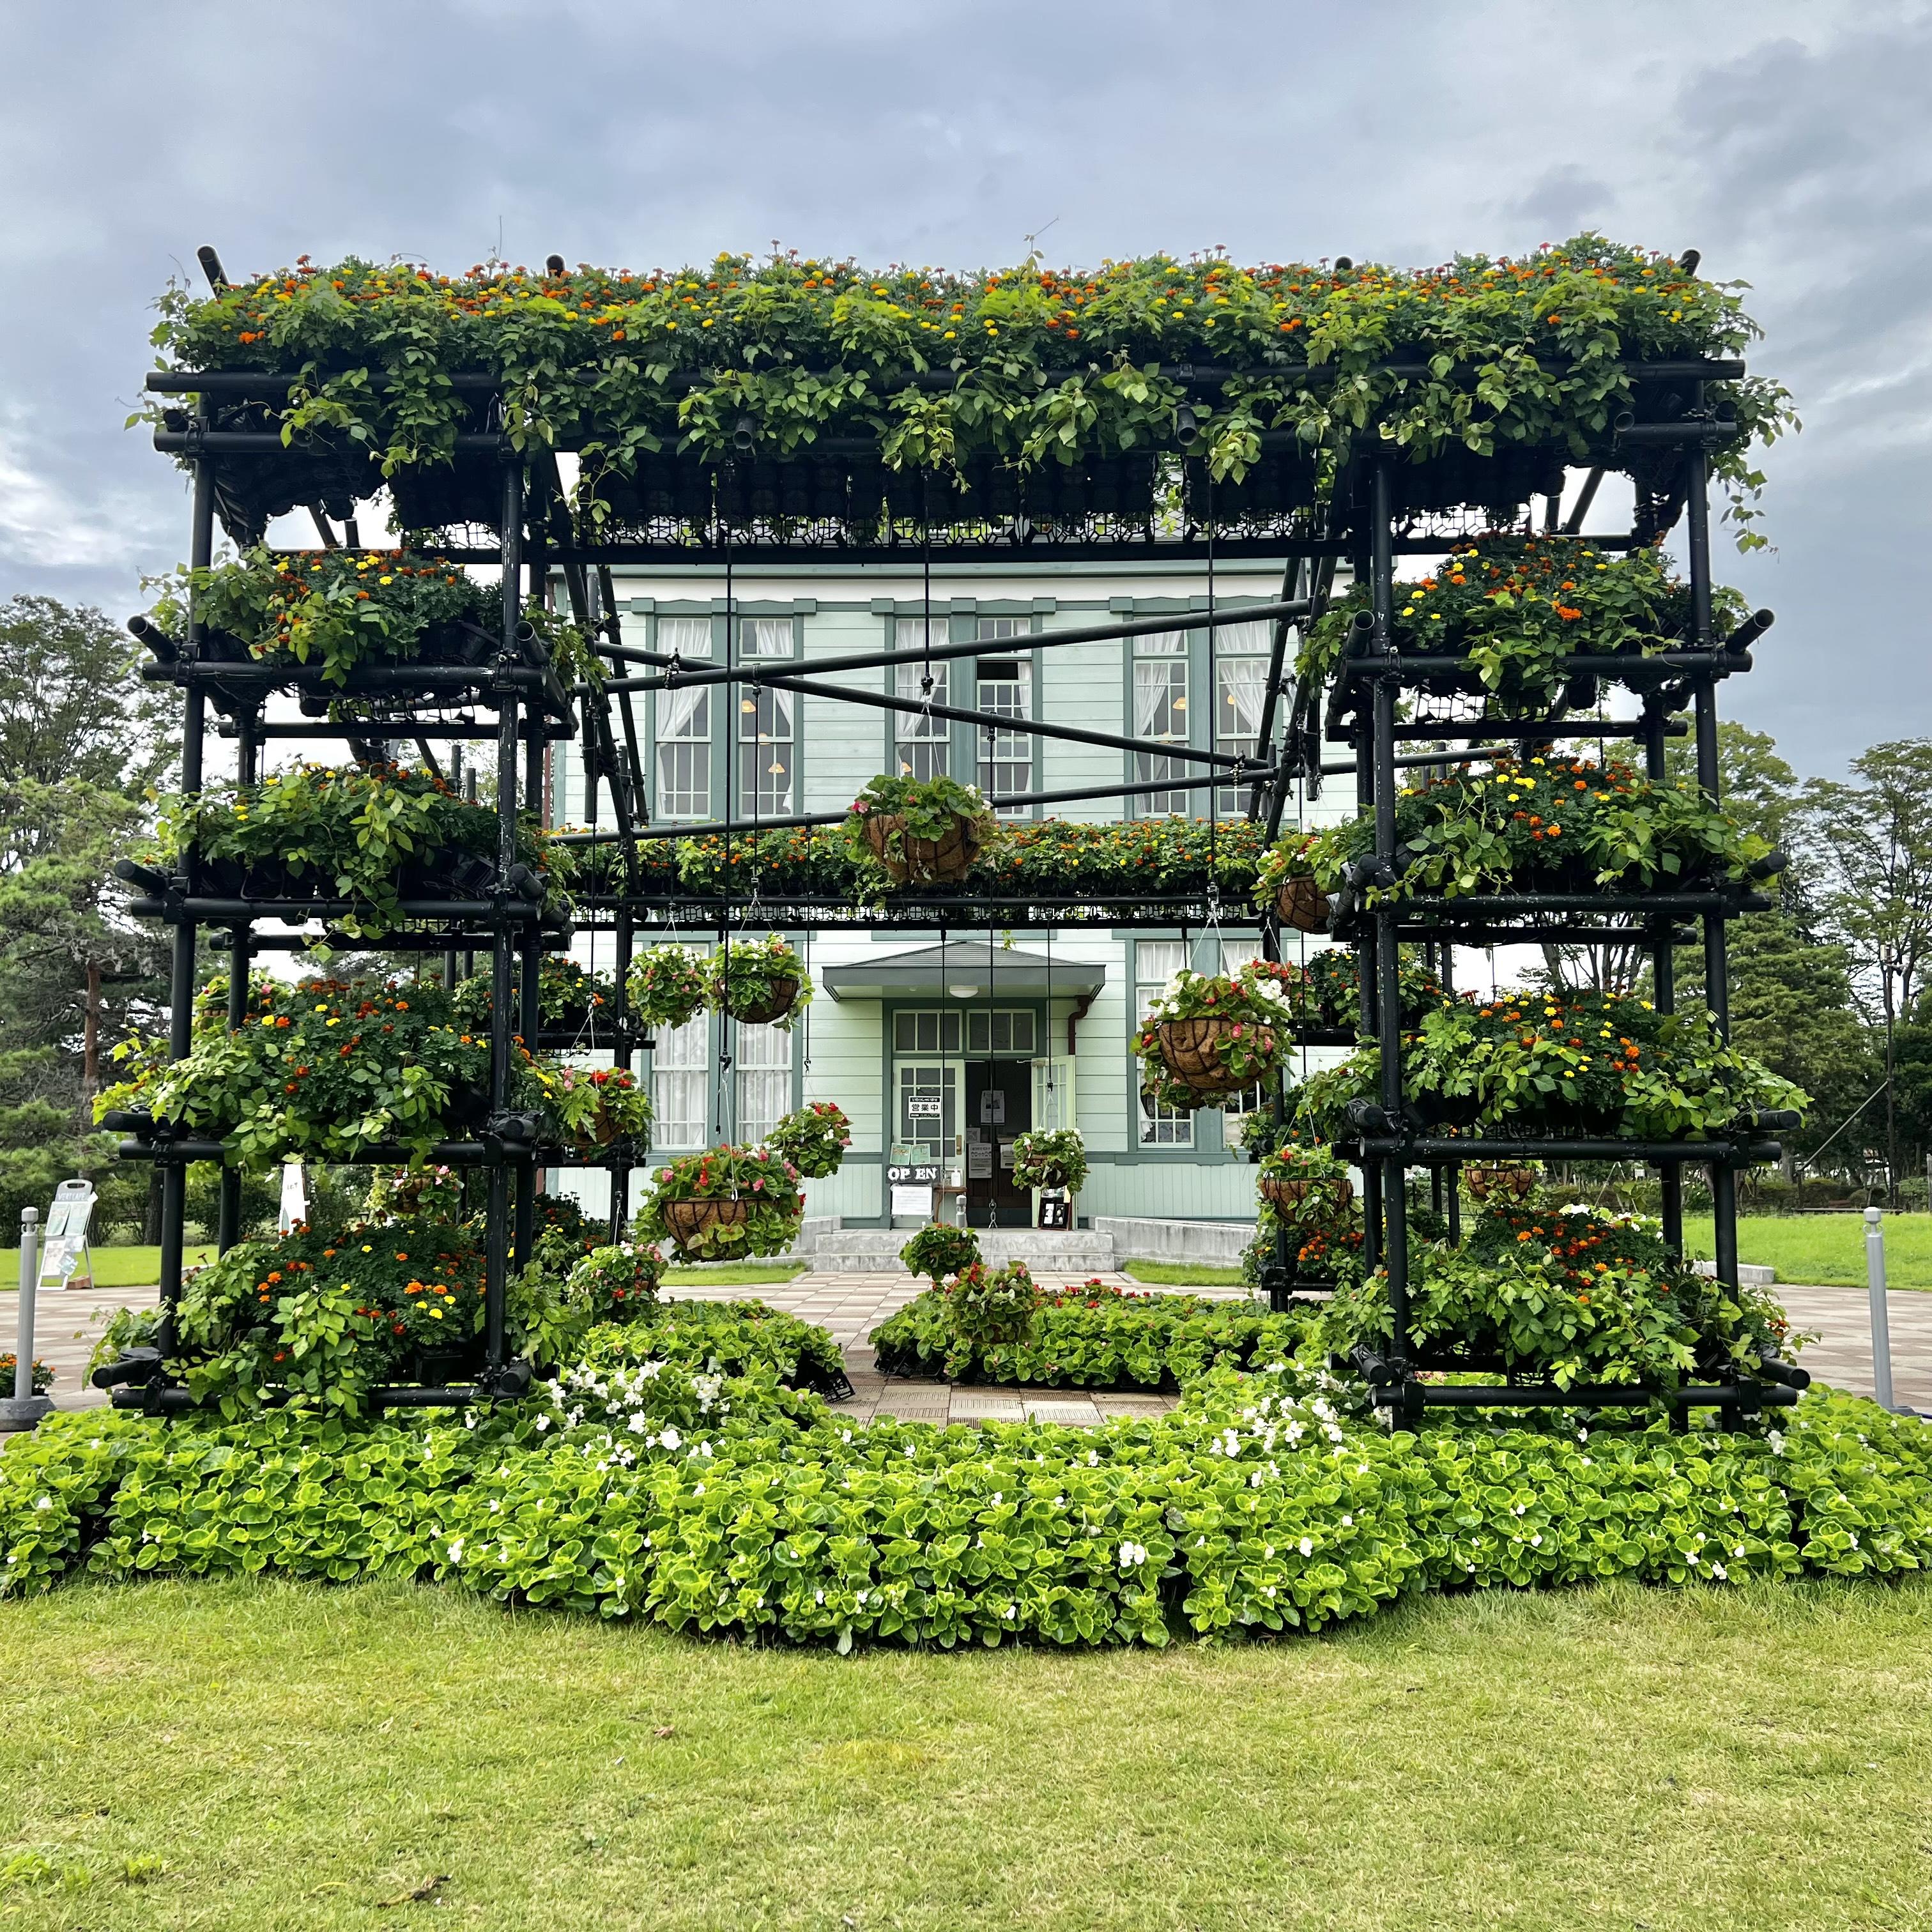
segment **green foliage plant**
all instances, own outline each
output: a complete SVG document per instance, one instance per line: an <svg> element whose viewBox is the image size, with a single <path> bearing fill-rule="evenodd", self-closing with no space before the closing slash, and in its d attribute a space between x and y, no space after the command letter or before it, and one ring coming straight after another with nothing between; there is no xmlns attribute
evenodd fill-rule
<svg viewBox="0 0 1932 1932"><path fill-rule="evenodd" d="M478 882L493 876L500 835L494 809L461 800L446 781L425 771L400 768L303 765L271 775L258 784L216 787L164 802L160 814L160 855L170 862L191 842L204 860L274 866L278 878L263 897L295 896L298 880L321 896L350 900L350 913L334 922L346 933L377 939L403 922L398 902L404 896L451 896L458 888L434 876L411 889L404 867L439 875L465 857L489 865ZM554 874L560 883L569 862L541 830L527 823L518 830L518 856L547 881Z"/></svg>
<svg viewBox="0 0 1932 1932"><path fill-rule="evenodd" d="M969 1346L1024 1342L1030 1336L1041 1294L1024 1263L1016 1261L992 1270L982 1262L975 1261L964 1266L943 1289L948 1325L957 1342Z"/></svg>
<svg viewBox="0 0 1932 1932"><path fill-rule="evenodd" d="M800 1174L808 1178L826 1178L837 1172L851 1140L850 1122L844 1112L835 1102L812 1102L782 1117L766 1138L767 1148L790 1162Z"/></svg>
<svg viewBox="0 0 1932 1932"><path fill-rule="evenodd" d="M262 976L254 982L244 1024L226 1027L218 982L205 1000L187 1058L170 1062L148 1042L122 1042L114 1052L130 1076L98 1096L96 1118L112 1107L147 1107L157 1120L222 1138L230 1160L256 1171L291 1156L354 1162L380 1145L400 1144L420 1160L452 1130L480 1119L490 1083L489 1042L460 1030L451 1011L451 995L433 983L312 977L295 985Z"/></svg>
<svg viewBox="0 0 1932 1932"><path fill-rule="evenodd" d="M718 1301L663 1298L647 1310L642 1323L591 1330L576 1353L576 1360L596 1364L661 1358L729 1375L748 1374L756 1369L770 1369L785 1385L796 1387L829 1381L843 1372L843 1357L836 1340L824 1328L756 1300Z"/></svg>
<svg viewBox="0 0 1932 1932"><path fill-rule="evenodd" d="M1244 477L1270 430L1333 458L1365 432L1408 456L1556 444L1577 459L1610 440L1615 418L1637 400L1622 361L1738 354L1756 334L1736 286L1700 279L1676 262L1586 232L1520 259L1467 254L1420 271L1373 264L1238 266L1216 254L1122 260L1091 271L1023 266L972 274L775 254L764 262L734 254L673 272L581 268L552 277L490 264L456 276L351 257L326 266L306 260L203 295L170 288L154 339L170 368L290 370L302 379L278 416L286 433L322 432L369 454L383 475L448 460L467 416L450 372L482 370L500 381L511 441L581 450L592 480L660 451L727 460L748 418L760 451L783 458L833 433L874 436L890 470L949 475L977 458L1029 467L1177 446L1176 409L1188 394L1166 370L1183 363L1229 370L1218 392L1197 394L1202 458L1214 478ZM1708 385L1707 400L1729 406L1742 433L1712 458L1741 520L1762 484L1753 449L1795 424L1784 391L1759 377Z"/></svg>
<svg viewBox="0 0 1932 1932"><path fill-rule="evenodd" d="M797 1171L788 1160L766 1150L724 1144L675 1158L655 1172L655 1184L638 1220L638 1232L646 1240L671 1243L687 1258L712 1261L787 1252L796 1241L804 1208ZM681 1202L742 1202L744 1211L738 1219L714 1219L695 1232L681 1232L669 1209Z"/></svg>
<svg viewBox="0 0 1932 1932"><path fill-rule="evenodd" d="M714 1010L734 1014L764 1011L783 998L790 987L791 1004L771 1023L789 1031L812 998L812 980L797 950L774 933L761 940L730 940L703 962L707 998Z"/></svg>
<svg viewBox="0 0 1932 1932"><path fill-rule="evenodd" d="M530 1067L526 1082L544 1114L546 1138L586 1154L624 1139L638 1152L649 1152L653 1109L650 1095L639 1077L627 1070L582 1066L539 1061Z"/></svg>
<svg viewBox="0 0 1932 1932"><path fill-rule="evenodd" d="M1460 770L1400 795L1396 827L1400 878L1394 887L1369 889L1364 904L1425 892L1448 896L1510 890L1686 888L1743 880L1772 849L1689 781L1652 782L1627 757L1595 760L1540 755ZM1374 852L1373 821L1360 818L1318 834L1310 856L1316 876L1328 890L1339 885L1348 862Z"/></svg>
<svg viewBox="0 0 1932 1932"><path fill-rule="evenodd" d="M1187 1294L1142 1293L1094 1280L1041 1294L1027 1334L979 1341L960 1334L944 1292L924 1293L882 1322L870 1336L883 1374L940 1377L956 1382L1120 1389L1175 1389L1213 1368L1247 1368L1292 1356L1309 1336L1308 1317L1273 1315L1251 1304L1214 1300Z"/></svg>
<svg viewBox="0 0 1932 1932"><path fill-rule="evenodd" d="M1082 1137L1076 1129L1031 1130L1017 1136L1014 1142L1013 1185L1018 1188L1056 1187L1077 1195L1090 1172Z"/></svg>
<svg viewBox="0 0 1932 1932"><path fill-rule="evenodd" d="M705 1006L710 991L703 958L690 948L669 944L650 947L635 960L631 968L628 988L632 1009L638 1018L650 1024L674 1028L685 1024Z"/></svg>
<svg viewBox="0 0 1932 1932"><path fill-rule="evenodd" d="M1420 1250L1419 1284L1412 1292L1412 1333L1423 1347L1434 1343L1452 1358L1499 1358L1505 1373L1546 1378L1563 1388L1580 1383L1674 1388L1688 1381L1754 1370L1766 1355L1786 1358L1803 1342L1773 1298L1758 1290L1736 1289L1697 1274L1665 1246L1657 1222L1576 1204L1514 1204L1485 1208L1460 1247L1434 1242ZM1379 1273L1339 1288L1324 1318L1324 1342L1336 1352L1390 1334L1385 1278Z"/></svg>
<svg viewBox="0 0 1932 1932"><path fill-rule="evenodd" d="M594 1030L610 1022L614 1010L614 986L609 975L587 969L564 956L545 954L539 964L539 1022L546 1028L590 1028ZM491 975L481 971L459 982L454 992L454 1012L473 1031L485 1031L489 1028L493 1000Z"/></svg>
<svg viewBox="0 0 1932 1932"><path fill-rule="evenodd" d="M900 1250L901 1264L911 1274L932 1280L935 1292L964 1269L981 1261L981 1252L976 1234L970 1228L934 1221L922 1226Z"/></svg>
<svg viewBox="0 0 1932 1932"><path fill-rule="evenodd" d="M1492 695L1508 713L1532 714L1546 706L1568 678L1572 656L1640 656L1678 640L1691 614L1688 586L1667 576L1661 551L1645 548L1621 554L1598 550L1588 539L1559 536L1492 532L1454 548L1436 574L1398 586L1390 631L1397 650L1416 656L1461 658L1479 690ZM1335 673L1358 616L1371 608L1366 584L1354 585L1311 626L1298 664L1298 676L1319 683Z"/></svg>

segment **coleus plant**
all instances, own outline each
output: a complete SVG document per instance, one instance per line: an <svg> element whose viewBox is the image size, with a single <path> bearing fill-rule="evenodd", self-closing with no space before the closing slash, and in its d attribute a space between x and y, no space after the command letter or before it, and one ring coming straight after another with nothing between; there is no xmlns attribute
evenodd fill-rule
<svg viewBox="0 0 1932 1932"><path fill-rule="evenodd" d="M1521 259L1468 256L1415 272L1372 264L1236 266L1217 254L1119 260L1091 271L1040 266L975 274L861 265L775 252L765 262L733 254L676 272L582 268L552 276L491 263L454 276L353 258L256 274L202 296L178 286L164 296L156 343L178 368L293 370L305 380L269 420L367 448L385 472L449 458L466 410L448 373L481 369L500 376L512 439L583 450L592 474L675 446L717 462L730 458L748 420L760 453L782 457L835 431L873 436L891 469L947 472L976 454L1029 466L1179 446L1180 364L1228 368L1218 396L1198 392L1198 449L1214 478L1244 476L1270 429L1335 454L1371 424L1408 452L1558 442L1580 458L1634 398L1621 360L1738 354L1755 332L1735 286L1700 279L1684 264L1586 233ZM1760 484L1750 449L1793 422L1783 389L1756 377L1709 384L1706 400L1728 405L1744 434L1712 458L1742 517ZM926 371L951 376L941 389L904 380Z"/></svg>
<svg viewBox="0 0 1932 1932"><path fill-rule="evenodd" d="M1366 889L1364 904L1425 892L1448 896L1508 890L1514 884L1528 889L1685 887L1766 875L1774 859L1768 842L1744 828L1690 779L1652 782L1629 758L1611 757L1600 762L1550 754L1460 770L1400 795L1396 808L1396 883ZM1313 840L1307 860L1325 889L1339 886L1350 862L1374 854L1373 819L1364 816L1325 830Z"/></svg>
<svg viewBox="0 0 1932 1932"><path fill-rule="evenodd" d="M788 1252L797 1238L804 1209L797 1172L789 1162L770 1151L724 1144L677 1157L655 1172L655 1184L638 1220L638 1232L647 1240L671 1243L686 1255L710 1261ZM730 1216L679 1215L673 1210L683 1203L734 1203Z"/></svg>
<svg viewBox="0 0 1932 1932"><path fill-rule="evenodd" d="M806 1178L826 1178L838 1172L852 1138L849 1118L835 1102L812 1102L782 1117L766 1138L766 1148L790 1162Z"/></svg>

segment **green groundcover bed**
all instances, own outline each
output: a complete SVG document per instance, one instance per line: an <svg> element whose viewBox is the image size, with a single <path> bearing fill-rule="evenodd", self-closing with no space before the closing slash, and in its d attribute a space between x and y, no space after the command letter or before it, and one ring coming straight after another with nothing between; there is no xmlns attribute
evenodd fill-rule
<svg viewBox="0 0 1932 1932"><path fill-rule="evenodd" d="M1254 1304L1220 1302L1184 1294L1142 1294L1094 1282L1044 1294L1023 1340L974 1342L958 1335L944 1292L928 1290L896 1311L871 1334L882 1374L944 1378L958 1382L1118 1389L1174 1389L1212 1368L1246 1368L1291 1355L1310 1330L1307 1317L1274 1313Z"/></svg>
<svg viewBox="0 0 1932 1932"><path fill-rule="evenodd" d="M357 1424L278 1409L238 1421L158 1420L112 1411L58 1414L0 1456L0 1590L25 1594L72 1577L284 1576L345 1583L388 1571L527 1604L794 1642L1162 1644L1178 1636L1318 1629L1424 1592L1624 1579L1679 1585L1916 1571L1932 1558L1932 1436L1868 1402L1815 1390L1758 1434L1456 1423L1391 1435L1360 1417L1357 1394L1317 1369L1280 1361L1257 1374L1213 1370L1192 1382L1174 1414L1083 1430L1035 1424L947 1429L882 1420L860 1428L780 1377L800 1366L800 1347L734 1339L734 1323L767 1329L756 1315L722 1311L665 1345L654 1324L592 1329L576 1362L514 1409Z"/></svg>

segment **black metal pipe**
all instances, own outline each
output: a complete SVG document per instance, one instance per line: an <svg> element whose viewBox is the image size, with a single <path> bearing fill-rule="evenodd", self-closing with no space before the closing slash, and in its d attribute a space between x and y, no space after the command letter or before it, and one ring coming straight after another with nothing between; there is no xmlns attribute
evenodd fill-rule
<svg viewBox="0 0 1932 1932"><path fill-rule="evenodd" d="M1668 650L1649 654L1577 654L1563 661L1566 675L1586 674L1628 682L1634 674L1658 680L1670 676L1721 676L1747 672L1752 668L1749 652L1735 652L1707 644L1698 647ZM1466 658L1454 656L1395 653L1388 668L1404 683L1414 683L1427 677L1466 672L1470 668ZM1339 669L1343 678L1374 675L1375 666L1366 659L1345 660ZM1511 728L1505 721L1485 721L1486 728L1501 733ZM1594 735L1595 726L1573 731L1572 735Z"/></svg>
<svg viewBox="0 0 1932 1932"><path fill-rule="evenodd" d="M1030 633L1025 641L1028 649L1100 642L1305 615L1308 607L1304 599L1244 606L1215 612L1190 611L1106 625ZM799 668L796 661L689 668L670 656L623 646L623 655L631 661L678 667L665 676L606 680L607 691L671 689L722 683L782 683ZM859 653L811 660L803 667L813 678L848 670L883 668L906 664L964 659L1000 654L986 639L934 645L932 648Z"/></svg>
<svg viewBox="0 0 1932 1932"><path fill-rule="evenodd" d="M298 455L304 452L303 445L286 446L280 432L190 429L178 430L158 428L153 434L153 447L160 453L218 455L253 454ZM459 454L500 458L513 448L507 437L500 434L461 432L453 438L454 451ZM371 495L383 480L371 454Z"/></svg>
<svg viewBox="0 0 1932 1932"><path fill-rule="evenodd" d="M1538 1157L1594 1162L1612 1161L1719 1166L1739 1160L1750 1166L1780 1158L1775 1144L1715 1140L1698 1142L1652 1142L1611 1138L1440 1137L1425 1135L1400 1138L1371 1136L1362 1142L1364 1150L1384 1153L1392 1148L1401 1148L1412 1165L1436 1160Z"/></svg>
<svg viewBox="0 0 1932 1932"><path fill-rule="evenodd" d="M150 662L140 667L144 682L179 683L190 688L208 685L250 690L308 690L344 698L400 692L460 692L476 693L475 702L489 703L488 692L501 687L518 691L542 690L554 680L554 673L525 667L363 667L349 672L343 682L330 682L321 668L204 659L176 664Z"/></svg>
<svg viewBox="0 0 1932 1932"><path fill-rule="evenodd" d="M1642 1407L1660 1402L1674 1407L1790 1406L1797 1401L1797 1391L1787 1387L1743 1383L1734 1385L1688 1385L1673 1390L1642 1390L1626 1385L1574 1384L1566 1389L1555 1384L1412 1384L1407 1392L1425 1406L1606 1408Z"/></svg>
<svg viewBox="0 0 1932 1932"><path fill-rule="evenodd" d="M288 913L316 919L344 916L356 910L358 902L341 899L304 901L217 897L190 895L177 900L142 897L130 900L128 909L136 916L193 923L213 921L231 922ZM542 902L513 898L495 905L473 900L398 901L395 910L398 917L476 922L502 920L523 925L542 919Z"/></svg>
<svg viewBox="0 0 1932 1932"><path fill-rule="evenodd" d="M994 796L987 802L996 811L1023 806L1066 802L1199 789L1227 784L1230 774L1218 771L1205 776ZM748 828L737 822L728 826L722 822L700 824L671 824L635 828L628 836L642 841L707 837L742 832ZM841 812L760 819L756 828L760 832L843 824L850 814ZM620 831L553 833L553 842L578 844L616 843L626 836ZM1244 770L1238 772L1240 783L1264 782L1275 774L1270 768L1253 776Z"/></svg>

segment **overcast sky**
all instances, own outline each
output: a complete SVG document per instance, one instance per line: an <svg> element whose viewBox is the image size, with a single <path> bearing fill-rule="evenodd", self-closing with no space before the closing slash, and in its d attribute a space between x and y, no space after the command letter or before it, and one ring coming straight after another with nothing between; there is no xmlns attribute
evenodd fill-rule
<svg viewBox="0 0 1932 1932"><path fill-rule="evenodd" d="M1780 620L1730 709L1775 736L1802 772L1834 772L1868 742L1930 730L1924 591L1932 418L1928 382L1932 20L1922 5L1549 0L1504 4L1028 0L935 7L909 0L660 5L646 0L341 0L328 8L10 0L0 154L8 268L0 293L0 596L31 589L128 614L142 574L178 562L187 538L184 484L124 419L138 400L154 294L212 242L232 274L352 251L462 268L491 251L647 267L768 247L961 266L1011 264L1034 233L1055 262L1223 244L1243 262L1351 255L1412 266L1462 250L1515 252L1592 226L1640 245L1702 250L1706 274L1754 284L1748 305L1768 332L1752 361L1792 388L1806 428L1766 458L1770 554L1721 566Z"/></svg>

